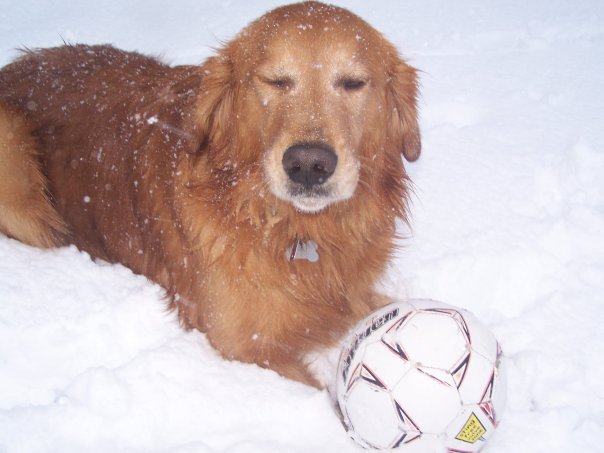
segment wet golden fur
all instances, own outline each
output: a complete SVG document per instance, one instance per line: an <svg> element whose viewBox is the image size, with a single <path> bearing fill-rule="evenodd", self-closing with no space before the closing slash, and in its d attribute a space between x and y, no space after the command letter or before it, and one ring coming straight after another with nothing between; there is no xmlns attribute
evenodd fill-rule
<svg viewBox="0 0 604 453"><path fill-rule="evenodd" d="M421 153L416 110L416 72L399 57L394 47L365 22L345 10L309 1L276 9L251 24L200 66L169 67L155 59L105 46L66 46L27 53L0 71L0 231L29 244L45 247L73 244L97 258L120 263L162 285L185 327L200 329L226 358L255 363L311 385L321 385L306 368L305 355L333 345L351 325L384 301L373 289L393 250L396 218L407 219L408 182L400 154L413 161ZM298 142L327 142L337 153L338 165L327 196L310 197L308 210L285 190L287 182L279 163L286 148ZM320 261L286 260L286 252L297 239L317 242Z"/></svg>

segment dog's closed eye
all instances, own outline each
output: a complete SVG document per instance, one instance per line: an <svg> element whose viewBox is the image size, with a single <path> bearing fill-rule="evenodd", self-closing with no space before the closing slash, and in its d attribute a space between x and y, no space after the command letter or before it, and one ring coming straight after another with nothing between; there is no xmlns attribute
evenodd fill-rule
<svg viewBox="0 0 604 453"><path fill-rule="evenodd" d="M292 89L295 84L292 78L284 76L285 77L262 77L261 80L266 84L279 90L287 91Z"/></svg>
<svg viewBox="0 0 604 453"><path fill-rule="evenodd" d="M353 92L362 90L367 84L366 80L362 78L352 77L340 77L336 82L336 87L344 90L348 92Z"/></svg>

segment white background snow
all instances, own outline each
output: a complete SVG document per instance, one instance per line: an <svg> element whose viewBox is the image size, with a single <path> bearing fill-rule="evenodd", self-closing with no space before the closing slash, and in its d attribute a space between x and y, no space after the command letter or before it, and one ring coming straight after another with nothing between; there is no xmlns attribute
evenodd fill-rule
<svg viewBox="0 0 604 453"><path fill-rule="evenodd" d="M423 70L421 103L424 152L420 161L407 167L415 183L413 227L382 283L385 292L398 297L430 297L470 309L496 332L507 354L509 397L503 420L486 453L603 452L604 425L604 3L600 0L343 1L335 2L358 13L392 40L413 65ZM72 247L42 252L0 236L0 452L235 452L239 453L356 451L334 414L328 394L288 381L269 371L219 358L201 333L181 331L173 315L165 313L161 289L122 267L95 263ZM173 63L200 63L221 40L228 40L244 25L281 1L194 0L166 2L158 0L106 0L86 1L2 0L0 4L0 65L16 57L15 47L52 46L67 42L105 43L153 54Z"/></svg>

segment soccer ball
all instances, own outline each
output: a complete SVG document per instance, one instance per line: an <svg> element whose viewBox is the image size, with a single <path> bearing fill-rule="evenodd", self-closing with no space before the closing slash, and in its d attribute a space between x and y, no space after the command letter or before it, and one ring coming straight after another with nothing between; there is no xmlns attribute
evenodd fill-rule
<svg viewBox="0 0 604 453"><path fill-rule="evenodd" d="M479 451L497 427L505 401L505 385L500 364L502 356L501 349L493 334L469 312L443 303L430 300L409 300L388 305L373 313L355 327L348 338L339 360L336 393L344 423L352 438L363 447L377 450L398 449L402 452L431 453L466 453Z"/></svg>

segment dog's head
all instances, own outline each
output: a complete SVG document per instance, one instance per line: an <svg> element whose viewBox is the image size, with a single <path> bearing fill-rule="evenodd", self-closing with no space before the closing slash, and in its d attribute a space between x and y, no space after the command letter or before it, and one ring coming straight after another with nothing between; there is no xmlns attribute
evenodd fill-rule
<svg viewBox="0 0 604 453"><path fill-rule="evenodd" d="M255 162L264 181L274 196L305 213L318 213L330 205L352 198L360 185L367 184L384 171L404 175L400 153L411 162L419 157L420 147L416 105L417 89L416 71L400 58L395 48L383 36L361 19L344 9L315 2L305 2L275 9L251 24L203 66L204 78L198 110L198 124L208 143L215 143L218 150L234 148L220 144L237 142L237 156L223 156L224 160Z"/></svg>

